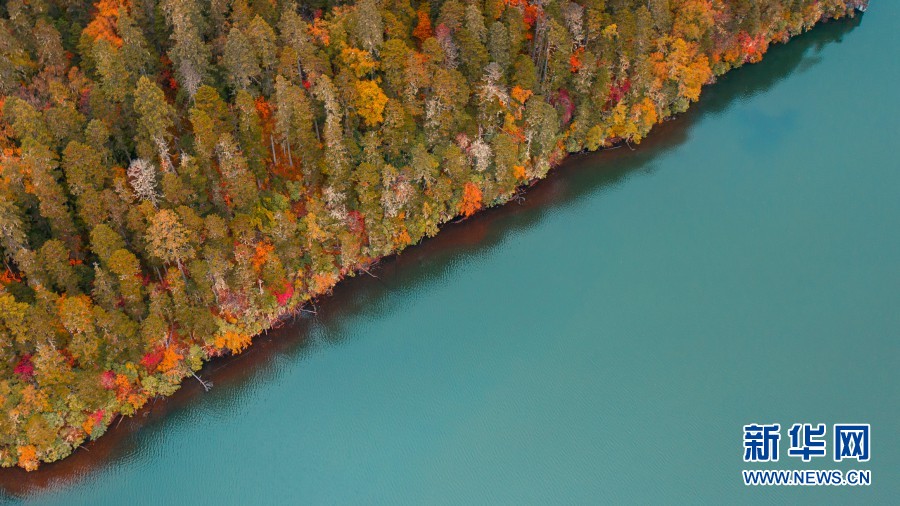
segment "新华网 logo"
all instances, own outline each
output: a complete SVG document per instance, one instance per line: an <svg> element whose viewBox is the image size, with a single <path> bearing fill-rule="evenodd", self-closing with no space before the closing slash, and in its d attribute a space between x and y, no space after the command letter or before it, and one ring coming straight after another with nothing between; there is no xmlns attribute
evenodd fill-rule
<svg viewBox="0 0 900 506"><path fill-rule="evenodd" d="M743 426L744 462L778 462L780 453L781 425L777 423L755 423ZM832 426L832 449L833 461L854 460L861 462L870 461L871 441L869 424L856 424L840 423ZM787 431L789 442L787 456L800 458L803 462L809 462L814 458L827 456L828 437L826 425L822 423L793 423Z"/></svg>

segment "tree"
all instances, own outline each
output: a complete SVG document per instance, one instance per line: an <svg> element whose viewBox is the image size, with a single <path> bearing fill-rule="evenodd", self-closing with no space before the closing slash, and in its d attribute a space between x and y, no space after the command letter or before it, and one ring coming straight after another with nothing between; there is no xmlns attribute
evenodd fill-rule
<svg viewBox="0 0 900 506"><path fill-rule="evenodd" d="M168 145L172 137L171 131L174 126L175 110L166 100L163 91L146 77L142 76L139 80L135 92L134 107L139 116L138 130L139 134L138 145L138 153L142 159L150 159L157 153L164 167L172 164L167 158Z"/></svg>
<svg viewBox="0 0 900 506"><path fill-rule="evenodd" d="M237 118L237 128L238 144L246 157L252 172L259 178L264 178L265 163L267 147L264 142L264 126L255 101L248 91L239 91L235 99Z"/></svg>
<svg viewBox="0 0 900 506"><path fill-rule="evenodd" d="M270 25L260 16L256 15L250 23L247 32L247 37L261 73L260 78L265 89L270 92L272 83L271 73L277 61L276 36Z"/></svg>
<svg viewBox="0 0 900 506"><path fill-rule="evenodd" d="M90 242L92 250L104 264L108 263L113 253L117 250L125 248L125 242L119 234L106 224L99 224L92 229L90 236Z"/></svg>
<svg viewBox="0 0 900 506"><path fill-rule="evenodd" d="M364 48L372 54L376 54L378 48L383 42L384 27L380 8L376 0L359 0L356 11L358 15L355 26L355 34Z"/></svg>
<svg viewBox="0 0 900 506"><path fill-rule="evenodd" d="M150 202L156 207L159 200L159 194L157 189L156 168L148 161L144 159L136 159L131 161L127 173L135 197L141 200Z"/></svg>
<svg viewBox="0 0 900 506"><path fill-rule="evenodd" d="M344 142L343 130L341 122L341 110L332 81L325 76L320 76L316 79L314 93L324 105L326 116L325 125L323 134L325 146L325 167L330 178L339 184L343 184L349 167L349 159L346 146Z"/></svg>
<svg viewBox="0 0 900 506"><path fill-rule="evenodd" d="M402 39L392 38L385 42L380 53L381 67L388 89L392 90L395 94L400 95L404 93L407 84L406 79L406 69L409 58L412 51Z"/></svg>
<svg viewBox="0 0 900 506"><path fill-rule="evenodd" d="M707 82L712 76L712 71L709 66L708 58L700 52L698 45L679 38L672 41L667 50L667 54L657 51L650 55L656 78L655 87L660 88L671 84L676 91L675 97L670 98L674 112L680 112L686 109L689 103L698 99L703 84Z"/></svg>
<svg viewBox="0 0 900 506"><path fill-rule="evenodd" d="M6 293L0 288L0 331L3 335L13 337L18 343L23 344L29 341L29 329L27 323L27 317L29 310L29 304L22 302L17 302L13 296ZM13 345L12 341L3 340L0 344L0 348Z"/></svg>
<svg viewBox="0 0 900 506"><path fill-rule="evenodd" d="M70 255L68 249L60 240L52 239L45 242L40 249L40 254L39 256L44 272L48 274L53 286L57 291L69 294L76 294L80 293L77 274L70 263Z"/></svg>
<svg viewBox="0 0 900 506"><path fill-rule="evenodd" d="M489 52L492 60L500 66L501 70L505 72L510 64L510 40L507 28L502 22L497 21L492 24L489 33Z"/></svg>
<svg viewBox="0 0 900 506"><path fill-rule="evenodd" d="M38 64L53 70L56 74L62 74L66 65L66 53L63 48L62 41L58 30L44 19L39 19L34 27L34 39L38 57Z"/></svg>
<svg viewBox="0 0 900 506"><path fill-rule="evenodd" d="M669 0L650 0L648 3L655 30L658 35L668 34L671 29L672 17ZM751 2L755 4L757 2Z"/></svg>
<svg viewBox="0 0 900 506"><path fill-rule="evenodd" d="M559 126L559 122L556 109L549 104L543 101L541 97L536 95L530 98L526 103L525 118L526 126L525 130L526 150L539 160L545 160L554 146L557 133ZM542 177L548 168L545 162L534 168L528 177Z"/></svg>
<svg viewBox="0 0 900 506"><path fill-rule="evenodd" d="M304 172L310 182L314 179L314 162L318 144L312 129L315 120L308 97L305 91L281 76L277 76L275 87L275 102L276 108L274 116L275 136L271 138L273 159L278 164L274 143L277 140L288 165L292 168L298 163L303 163Z"/></svg>
<svg viewBox="0 0 900 506"><path fill-rule="evenodd" d="M134 78L139 75L150 74L154 73L158 57L146 39L142 30L128 9L120 9L116 30L123 41L119 50L128 73ZM135 83L130 83L132 87Z"/></svg>
<svg viewBox="0 0 900 506"><path fill-rule="evenodd" d="M16 252L26 245L25 229L18 209L11 198L4 196L0 196L0 250L2 250L4 259L12 259Z"/></svg>
<svg viewBox="0 0 900 506"><path fill-rule="evenodd" d="M35 445L18 446L18 466L25 469L27 471L33 471L37 469L39 465L38 457Z"/></svg>
<svg viewBox="0 0 900 506"><path fill-rule="evenodd" d="M464 185L463 197L458 211L465 217L470 217L482 207L482 194L478 186L471 182L469 182Z"/></svg>
<svg viewBox="0 0 900 506"><path fill-rule="evenodd" d="M126 307L130 315L138 319L144 314L144 292L140 278L141 270L140 262L132 252L123 248L115 251L110 255L107 264L110 270L116 277L119 284L119 289Z"/></svg>
<svg viewBox="0 0 900 506"><path fill-rule="evenodd" d="M364 120L366 125L371 126L375 126L379 124L383 121L383 111L388 99L376 82L367 80L361 80L356 83L357 97L356 108L358 113Z"/></svg>
<svg viewBox="0 0 900 506"><path fill-rule="evenodd" d="M67 206L67 199L64 191L58 180L58 163L56 155L45 146L35 141L28 140L23 144L22 157L23 168L30 173L31 184L38 199L40 215L48 220L53 231L57 236L65 238L70 248L77 250L81 244L71 215Z"/></svg>
<svg viewBox="0 0 900 506"><path fill-rule="evenodd" d="M423 9L417 10L417 24L413 31L412 35L422 43L427 39L433 35L432 27L429 13Z"/></svg>
<svg viewBox="0 0 900 506"><path fill-rule="evenodd" d="M182 223L178 215L173 211L164 209L159 211L152 217L146 238L149 253L164 263L175 263L184 274L183 263L193 257L195 252L188 230Z"/></svg>
<svg viewBox="0 0 900 506"><path fill-rule="evenodd" d="M62 165L69 191L74 195L79 196L89 189L100 190L105 182L103 162L100 153L89 145L76 141L71 141L66 147L62 154Z"/></svg>
<svg viewBox="0 0 900 506"><path fill-rule="evenodd" d="M7 19L0 18L0 94L6 94L11 92L22 82L27 82L31 75L38 66L31 58L23 43L24 41L16 37Z"/></svg>
<svg viewBox="0 0 900 506"><path fill-rule="evenodd" d="M221 136L216 149L217 158L227 192L227 198L233 203L234 207L240 210L248 210L255 204L257 195L257 185L249 171L243 154L239 151L233 138L230 134L226 133Z"/></svg>
<svg viewBox="0 0 900 506"><path fill-rule="evenodd" d="M196 153L204 163L210 162L213 156L215 146L220 135L231 130L231 116L227 105L214 87L204 85L199 87L194 97L194 104L189 111L189 116L196 144Z"/></svg>
<svg viewBox="0 0 900 506"><path fill-rule="evenodd" d="M94 17L84 30L85 35L89 36L92 40L104 40L117 47L122 46L122 40L117 31L117 25L120 12L125 9L123 0L100 0L93 5L96 9L96 13Z"/></svg>
<svg viewBox="0 0 900 506"><path fill-rule="evenodd" d="M91 364L97 358L99 351L99 337L95 329L92 302L88 296L82 295L62 298L59 305L59 315L61 323L70 336L69 349L73 352L73 356L84 366Z"/></svg>
<svg viewBox="0 0 900 506"><path fill-rule="evenodd" d="M201 35L202 17L197 0L162 0L161 4L168 21L173 28L171 36L174 42L172 49L168 53L174 64L179 83L192 98L209 73L210 50Z"/></svg>
<svg viewBox="0 0 900 506"><path fill-rule="evenodd" d="M97 40L94 44L92 55L93 61L101 78L101 90L112 102L122 103L130 91L132 75L128 70L125 59L117 47L105 38Z"/></svg>
<svg viewBox="0 0 900 506"><path fill-rule="evenodd" d="M3 111L6 122L12 127L13 133L18 140L23 144L27 140L31 140L39 144L48 145L52 142L52 138L45 122L42 116L32 105L18 97L12 97L5 101Z"/></svg>
<svg viewBox="0 0 900 506"><path fill-rule="evenodd" d="M252 80L258 81L261 71L249 40L241 30L236 27L232 27L228 34L223 55L223 62L228 72L228 79L235 88L242 90L248 89Z"/></svg>
<svg viewBox="0 0 900 506"><path fill-rule="evenodd" d="M483 71L490 59L488 51L484 44L487 37L487 31L483 23L480 13L476 15L467 16L467 22L464 28L459 31L457 35L457 39L459 43L460 57L462 67L469 82L477 82L480 78Z"/></svg>

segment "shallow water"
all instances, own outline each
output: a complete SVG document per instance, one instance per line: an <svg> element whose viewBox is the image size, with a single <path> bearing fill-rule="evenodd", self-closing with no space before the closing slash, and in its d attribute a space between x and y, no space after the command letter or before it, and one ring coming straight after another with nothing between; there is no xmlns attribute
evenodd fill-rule
<svg viewBox="0 0 900 506"><path fill-rule="evenodd" d="M661 126L635 152L624 148L573 160L525 194L527 199L447 227L438 237L382 263L372 274L345 282L308 317L259 340L247 354L208 365L202 374L216 383L207 394L192 380L174 397L120 426L72 457L34 473L0 470L7 499L45 504L210 503L449 503L894 502L900 490L900 449L897 364L900 339L900 170L895 151L900 144L900 49L894 36L900 3L875 1L862 20L832 22L771 51L762 63L734 71L706 89L701 102L681 118ZM837 465L828 458L806 464L784 455L776 466L744 464L741 425L760 422L872 423L872 460L864 466ZM872 487L766 489L743 486L741 468L872 468Z"/></svg>

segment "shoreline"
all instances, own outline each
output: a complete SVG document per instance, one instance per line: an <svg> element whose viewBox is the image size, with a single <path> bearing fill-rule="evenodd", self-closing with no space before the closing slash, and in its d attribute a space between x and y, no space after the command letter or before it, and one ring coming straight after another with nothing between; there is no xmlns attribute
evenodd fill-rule
<svg viewBox="0 0 900 506"><path fill-rule="evenodd" d="M430 251L426 245L440 242L425 240L434 238L422 237L412 244L395 246L395 251L379 258L365 258L355 265L340 269L337 274L331 274L323 280L305 280L295 277L286 280L294 286L303 286L295 295L292 288L288 299L279 310L264 314L257 320L246 320L228 321L236 328L245 329L246 342L232 346L225 346L224 338L221 345L217 340L215 345L209 344L203 347L203 365L198 371L201 377L190 371L190 367L172 372L166 379L175 389L175 393L169 397L175 398L190 390L192 383L195 389L206 388L201 379L202 375L211 375L232 361L246 358L272 335L277 335L294 327L290 322L296 320L308 304L325 306L327 301L334 299L333 290L340 281L345 281L340 285L348 285L347 278L359 277L367 278L356 274L373 274L368 270L373 266L381 266L402 264L404 256L400 254L407 249L418 252L414 256L421 257L424 251ZM537 175L519 185L511 192L499 197L486 207L479 201L477 211L453 217L438 226L441 237L447 236L453 225L460 225L465 221L467 229L473 228L472 223L485 222L486 217L513 207L499 204L507 204L511 200L520 200L521 195L526 194L530 196L543 185L538 184L541 180L551 181L564 171L564 167L579 166L579 161L602 156L613 161L619 156L605 152L628 153L638 152L625 140L616 144L590 152L567 153L563 143L559 142L547 157L547 172L537 171ZM136 410L128 417L132 426L142 418L150 418L162 394L150 398L151 389L139 381L128 388L142 401L133 403ZM117 433L125 417L119 409L129 406L120 403L103 414L103 410L98 411L104 419L102 425L104 431L108 428ZM650 129L656 132L645 139L645 147L660 136L660 130L666 130L666 125L677 125L683 123L682 119L695 110L696 106L675 116L675 121L662 120ZM87 453L97 444L93 438L76 446L76 450L85 449ZM828 20L820 19L813 24L803 28L806 32ZM475 235L484 233L484 226L474 228ZM772 40L782 41L783 36L776 33ZM257 346L241 352L251 342ZM187 379L192 374L200 381L194 382ZM714 83L720 76L714 76L709 83ZM627 144L629 150L618 149ZM62 457L59 461L68 461L69 457ZM483 218L472 219L476 213ZM217 368L211 368L215 364L224 364ZM42 468L54 463L43 463ZM76 443L88 438L82 436ZM310 286L306 281L311 281L314 286ZM408 246L419 246L413 250ZM78 455L84 452L72 451ZM705 87L704 97L709 87ZM112 438L99 438L112 441ZM533 159L529 165L536 164ZM482 239L476 239L476 245ZM137 423L139 428L144 423ZM491 207L495 211L488 212Z"/></svg>
<svg viewBox="0 0 900 506"><path fill-rule="evenodd" d="M394 290L386 284L397 277L397 272L423 261L440 262L443 258L487 247L510 231L496 226L496 222L513 215L542 210L595 189L600 185L615 184L628 174L640 169L642 165L624 167L617 163L632 157L653 157L657 152L682 143L687 140L691 122L721 108L718 99L707 91L700 103L674 119L656 126L654 134L647 137L642 144L643 149L630 150L608 149L595 152L570 154L543 179L528 186L524 204L487 207L461 223L450 222L443 225L436 237L421 241L403 255L395 253L378 261L377 279L358 275L359 281L344 280L330 297L315 299L321 310L316 317L329 321L358 311L353 300L363 292L381 292ZM120 416L112 424L105 437L85 443L68 457L56 462L43 464L38 471L29 473L19 468L0 469L0 488L13 497L76 481L101 468L113 464L127 453L129 436L142 429L146 429L196 401L194 394L205 393L196 381L183 382L179 390L167 398L152 400L127 420ZM213 358L205 362L200 374L205 378L212 379L217 387L224 389L253 377L276 354L295 353L311 344L303 326L305 317L254 338L254 346L240 354ZM601 181L587 188L575 186L572 180L587 164L601 165L596 172L602 174ZM859 21L842 22L844 32L852 29ZM799 53L816 40L810 39L807 44L796 48ZM731 102L740 96L725 96L725 102ZM243 367L233 366L238 359L243 361ZM796 68L797 59L786 71Z"/></svg>

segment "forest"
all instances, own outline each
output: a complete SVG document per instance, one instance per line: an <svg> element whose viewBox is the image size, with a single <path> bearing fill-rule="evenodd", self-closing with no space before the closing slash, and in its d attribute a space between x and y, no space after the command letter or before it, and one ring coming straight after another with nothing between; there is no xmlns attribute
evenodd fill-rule
<svg viewBox="0 0 900 506"><path fill-rule="evenodd" d="M153 398L171 395L184 380L204 382L199 372L205 360L246 350L255 336L306 307L342 279L437 233L442 224L510 200L572 153L640 143L655 125L685 110L716 77L737 66L759 61L772 43L782 42L827 19L853 15L867 0L360 0L354 2L271 0L7 0L0 5L0 455L0 464L32 470L63 457L104 433L116 418L136 414Z"/></svg>

